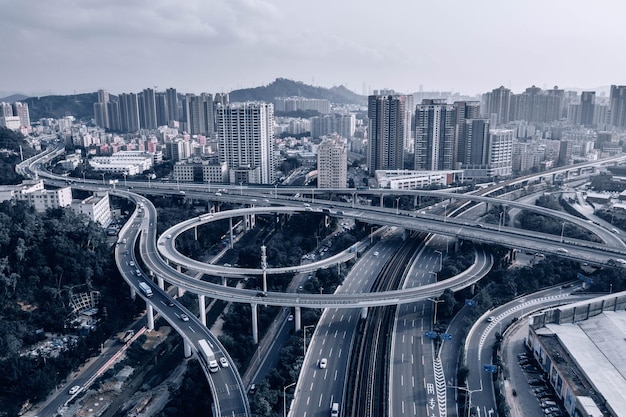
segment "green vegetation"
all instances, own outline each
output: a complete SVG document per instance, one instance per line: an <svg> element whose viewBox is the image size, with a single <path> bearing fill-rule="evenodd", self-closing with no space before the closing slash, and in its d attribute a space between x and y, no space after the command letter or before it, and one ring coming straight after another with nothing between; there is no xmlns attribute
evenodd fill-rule
<svg viewBox="0 0 626 417"><path fill-rule="evenodd" d="M59 119L70 115L75 117L78 120L90 121L94 116L93 105L97 100L97 93L91 93L63 96L54 95L39 97L30 97L22 101L28 103L31 120L38 120L42 118L52 118Z"/></svg>
<svg viewBox="0 0 626 417"><path fill-rule="evenodd" d="M76 215L71 210L51 210L44 214L38 213L24 203L2 202L0 206L0 334L0 408L14 416L24 402L41 400L53 388L90 356L98 354L100 345L124 323L128 322L137 311L136 305L129 301L127 291L120 291L121 280L103 229L96 224ZM95 318L99 320L96 328L56 358L44 353L34 356L19 356L22 351L44 337L37 329L64 334L75 332L70 325L73 315L70 304L71 294L99 292L98 314Z"/></svg>
<svg viewBox="0 0 626 417"><path fill-rule="evenodd" d="M266 86L231 91L229 94L231 102L262 101L272 103L276 97L287 97L300 96L309 98L324 99L329 99L332 103L343 104L367 104L367 98L353 92L342 86L329 88L315 87L303 83L282 78L278 78L273 82Z"/></svg>
<svg viewBox="0 0 626 417"><path fill-rule="evenodd" d="M588 231L578 226L566 221L564 222L557 218L531 212L523 211L518 217L522 228L527 230L543 232L559 236L562 232L564 238L571 238L596 242L600 242L599 238ZM564 210L559 201L555 196L550 195L546 195L538 198L536 202L537 206L548 208L557 211L563 212Z"/></svg>
<svg viewBox="0 0 626 417"><path fill-rule="evenodd" d="M19 184L24 178L15 172L15 167L21 160L20 152L26 160L36 153L26 141L22 135L4 127L0 127L0 184L6 185L13 184Z"/></svg>

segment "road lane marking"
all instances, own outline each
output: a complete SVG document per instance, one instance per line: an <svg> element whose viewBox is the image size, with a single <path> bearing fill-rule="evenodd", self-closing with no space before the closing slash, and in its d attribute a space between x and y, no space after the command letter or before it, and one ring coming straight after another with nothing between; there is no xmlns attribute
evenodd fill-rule
<svg viewBox="0 0 626 417"><path fill-rule="evenodd" d="M341 347L338 354L338 358L341 358L342 350L342 349Z"/></svg>
<svg viewBox="0 0 626 417"><path fill-rule="evenodd" d="M318 407L322 408L321 407L323 396L323 394L320 394L320 398L319 400Z"/></svg>

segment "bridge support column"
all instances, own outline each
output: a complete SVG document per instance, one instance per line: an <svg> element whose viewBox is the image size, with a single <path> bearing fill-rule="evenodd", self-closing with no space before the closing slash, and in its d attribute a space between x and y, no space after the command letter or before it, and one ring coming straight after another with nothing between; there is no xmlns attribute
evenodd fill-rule
<svg viewBox="0 0 626 417"><path fill-rule="evenodd" d="M148 330L153 330L154 328L154 310L152 305L148 303L146 304L147 308L147 322L148 320L147 326Z"/></svg>
<svg viewBox="0 0 626 417"><path fill-rule="evenodd" d="M130 296L133 301L136 299L136 292L132 286L130 289Z"/></svg>
<svg viewBox="0 0 626 417"><path fill-rule="evenodd" d="M198 227L196 227L198 226L194 227L194 237L197 242L198 238Z"/></svg>
<svg viewBox="0 0 626 417"><path fill-rule="evenodd" d="M182 297L184 293L182 288L180 287L177 288L177 293L178 297ZM182 272L182 267L179 265L178 264L176 268L178 272Z"/></svg>
<svg viewBox="0 0 626 417"><path fill-rule="evenodd" d="M294 310L295 310L294 318L295 326L295 331L300 331L301 329L301 307L296 306Z"/></svg>
<svg viewBox="0 0 626 417"><path fill-rule="evenodd" d="M223 276L221 277L222 283L223 286L228 286L227 279L227 277L226 276Z"/></svg>
<svg viewBox="0 0 626 417"><path fill-rule="evenodd" d="M368 314L368 307L363 307L361 310L361 317L362 319L366 319Z"/></svg>
<svg viewBox="0 0 626 417"><path fill-rule="evenodd" d="M187 358L191 357L192 355L191 345L185 339L184 342L184 357Z"/></svg>
<svg viewBox="0 0 626 417"><path fill-rule="evenodd" d="M258 335L258 305L253 303L252 305L251 303L252 321L252 330L253 340L254 344L258 344L259 340Z"/></svg>
<svg viewBox="0 0 626 417"><path fill-rule="evenodd" d="M205 296L203 295L198 295L199 308L200 320L205 327L206 325L206 309Z"/></svg>
<svg viewBox="0 0 626 417"><path fill-rule="evenodd" d="M229 220L229 232L230 236L229 245L229 249L233 249L233 237L234 239L233 228L232 217L230 217Z"/></svg>
<svg viewBox="0 0 626 417"><path fill-rule="evenodd" d="M163 277L159 276L157 276L157 282L160 289L164 290L164 281Z"/></svg>
<svg viewBox="0 0 626 417"><path fill-rule="evenodd" d="M381 194L380 197L380 207L383 207L384 197L383 199L383 194Z"/></svg>

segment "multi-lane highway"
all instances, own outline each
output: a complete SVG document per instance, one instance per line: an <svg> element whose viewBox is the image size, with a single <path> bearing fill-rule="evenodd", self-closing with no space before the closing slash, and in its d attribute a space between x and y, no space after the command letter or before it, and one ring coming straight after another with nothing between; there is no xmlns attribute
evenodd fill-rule
<svg viewBox="0 0 626 417"><path fill-rule="evenodd" d="M412 288L375 294L349 294L342 289L335 295L301 295L270 293L261 299L253 292L198 282L168 266L158 253L184 267L217 275L258 274L263 272L243 270L221 270L219 266L204 269L175 251L175 236L187 228L194 227L222 216L238 216L273 212L301 212L307 210L301 206L283 207L259 207L234 211L203 219L192 219L165 233L172 234L172 239L162 238L158 247L155 233L156 211L146 200L146 215L139 220L133 218L122 236L132 243L137 236L141 236L140 253L145 264L161 279L201 295L245 303L307 307L342 307L327 310L315 334L326 336L315 342L307 355L304 366L313 369L314 378L324 378L310 383L309 393L317 385L317 393L309 396L306 406L317 399L319 412L335 400L336 384L323 382L340 381L341 355L348 355L344 350L328 349L328 339L334 337L340 346L341 327L334 328L336 320L345 325L353 320L337 317L353 310L344 308L409 303L438 295L446 288L459 289L483 277L481 273L471 272L457 279L423 286L416 290ZM513 230L505 227L481 226L475 223L421 213L409 213L370 207L356 207L344 204L315 202L312 194L311 204L314 210L337 216L349 217L368 223L397 226L411 230L418 230L466 239L499 244L520 249L544 252L601 265L607 265L610 259L626 257L621 240L602 245L534 233ZM217 415L246 415L247 402L238 374L231 365L212 375L206 370L214 394L219 398ZM190 314L191 320L187 322L180 320L184 308L176 304L170 307L168 296L150 282L155 294L147 303L164 314L189 343L196 346L200 339L210 340L218 354L228 357L203 325ZM502 204L502 200L485 197L469 197L452 193L412 192L385 190L368 190L362 194L398 194L434 196L441 199L468 199L494 204ZM118 248L118 264L131 287L138 289L138 279L149 279L142 273L138 276L131 268L130 261L124 259L127 248ZM243 193L244 187L239 187L240 199L266 195L269 189L246 189L246 197ZM37 170L45 158L34 158L22 169L26 175ZM326 355L326 368L314 369L319 365L312 355L318 342L323 344L315 356ZM136 200L140 197L125 192L115 191L121 195ZM232 193L226 197L210 195L213 200L233 199ZM306 382L299 381L298 386L300 395L305 387ZM331 365L338 369L335 375L327 373ZM83 187L102 188L99 184L84 184ZM189 192L203 193L196 187L189 187ZM297 394L296 408L303 401ZM506 201L507 205L513 207L519 203ZM356 194L355 190L343 190L348 194ZM345 338L348 334L349 326L344 329ZM274 198L272 204L283 204ZM409 307L405 314L412 314ZM321 265L314 265L307 268L316 268ZM338 258L332 262L343 261Z"/></svg>

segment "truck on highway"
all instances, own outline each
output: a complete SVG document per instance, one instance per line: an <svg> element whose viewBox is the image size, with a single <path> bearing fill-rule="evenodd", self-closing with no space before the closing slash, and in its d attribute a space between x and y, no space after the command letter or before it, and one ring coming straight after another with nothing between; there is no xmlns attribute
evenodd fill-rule
<svg viewBox="0 0 626 417"><path fill-rule="evenodd" d="M218 363L216 359L215 355L208 343L204 338L198 341L202 353L205 357L209 367L209 371L213 373L217 372L219 369Z"/></svg>
<svg viewBox="0 0 626 417"><path fill-rule="evenodd" d="M139 282L139 286L140 290L148 297L151 297L153 294L152 290L149 285L145 282L141 281L143 282Z"/></svg>

